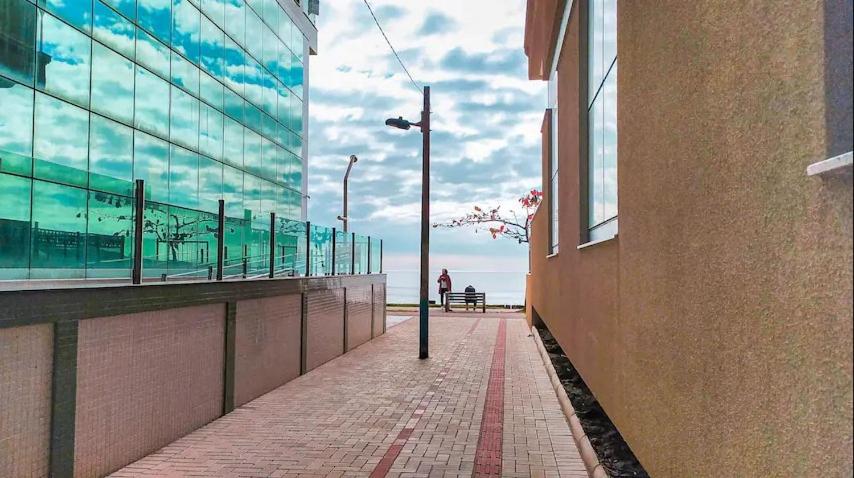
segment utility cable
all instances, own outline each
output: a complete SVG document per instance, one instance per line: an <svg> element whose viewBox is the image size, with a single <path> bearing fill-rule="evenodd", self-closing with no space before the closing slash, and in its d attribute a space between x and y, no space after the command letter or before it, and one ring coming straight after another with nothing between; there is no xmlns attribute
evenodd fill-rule
<svg viewBox="0 0 854 478"><path fill-rule="evenodd" d="M415 81L390 41L382 27L371 6L367 0L363 0L375 22L383 37L394 55L414 87L421 93L423 88Z"/></svg>

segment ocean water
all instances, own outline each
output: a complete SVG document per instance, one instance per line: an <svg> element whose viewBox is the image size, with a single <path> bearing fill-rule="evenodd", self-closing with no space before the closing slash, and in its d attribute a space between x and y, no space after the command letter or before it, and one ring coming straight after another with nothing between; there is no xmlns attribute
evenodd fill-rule
<svg viewBox="0 0 854 478"><path fill-rule="evenodd" d="M471 285L479 292L485 292L488 305L520 305L524 303L526 272L482 271L456 271L450 270L450 274L454 292L463 292L466 286ZM398 303L417 304L419 296L419 270L389 270L384 271L387 275L387 303ZM430 299L439 302L437 281L441 270L431 271L429 285Z"/></svg>

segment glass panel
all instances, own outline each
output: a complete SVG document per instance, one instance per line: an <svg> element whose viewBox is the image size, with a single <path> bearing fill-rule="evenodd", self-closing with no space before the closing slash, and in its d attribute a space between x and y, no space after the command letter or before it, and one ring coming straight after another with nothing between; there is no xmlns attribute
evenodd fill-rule
<svg viewBox="0 0 854 478"><path fill-rule="evenodd" d="M372 237L371 240L370 254L371 258L371 264L369 270L372 273L376 274L381 272L382 262L382 241L376 237Z"/></svg>
<svg viewBox="0 0 854 478"><path fill-rule="evenodd" d="M134 58L135 46L135 28L132 23L99 1L95 1L95 8L94 26L93 35L94 37L117 51L130 58Z"/></svg>
<svg viewBox="0 0 854 478"><path fill-rule="evenodd" d="M134 148L133 175L134 179L143 179L145 183L145 201L168 202L169 196L168 191L169 153L169 146L166 142L137 131L134 135Z"/></svg>
<svg viewBox="0 0 854 478"><path fill-rule="evenodd" d="M243 157L243 142L244 128L237 122L228 117L224 117L224 157L225 161L242 169L244 164Z"/></svg>
<svg viewBox="0 0 854 478"><path fill-rule="evenodd" d="M273 142L263 137L261 141L262 145L261 174L262 178L272 180L276 180L277 156L278 152Z"/></svg>
<svg viewBox="0 0 854 478"><path fill-rule="evenodd" d="M93 48L93 62L91 102L92 110L129 124L132 124L134 116L134 64L129 60L96 42Z"/></svg>
<svg viewBox="0 0 854 478"><path fill-rule="evenodd" d="M262 176L262 140L261 136L249 129L244 129L244 169L258 176Z"/></svg>
<svg viewBox="0 0 854 478"><path fill-rule="evenodd" d="M225 204L226 215L229 217L240 218L244 218L243 189L243 177L244 173L240 170L227 165L223 166L223 197Z"/></svg>
<svg viewBox="0 0 854 478"><path fill-rule="evenodd" d="M617 215L617 166L618 162L617 121L617 65L615 62L603 85L603 98L604 102L603 109L604 114L603 122L603 215L606 220Z"/></svg>
<svg viewBox="0 0 854 478"><path fill-rule="evenodd" d="M247 63L244 67L245 76L244 77L245 82L244 87L244 94L247 100L251 101L256 106L263 107L263 79L264 71L260 64L251 58L246 56Z"/></svg>
<svg viewBox="0 0 854 478"><path fill-rule="evenodd" d="M35 108L35 125L34 148L35 165L34 176L39 178L86 187L88 176L87 172L89 113L85 110L40 93L36 95Z"/></svg>
<svg viewBox="0 0 854 478"><path fill-rule="evenodd" d="M219 26L221 27L225 26L225 11L226 3L232 3L228 0L201 0L202 4L202 9L205 14Z"/></svg>
<svg viewBox="0 0 854 478"><path fill-rule="evenodd" d="M169 204L195 209L198 209L199 199L199 158L198 154L177 146L172 145L169 166Z"/></svg>
<svg viewBox="0 0 854 478"><path fill-rule="evenodd" d="M0 279L26 279L29 273L30 223L30 204L32 180L0 173Z"/></svg>
<svg viewBox="0 0 854 478"><path fill-rule="evenodd" d="M199 64L199 52L201 20L200 11L187 0L173 0L173 12L172 47L174 50L179 52L194 64Z"/></svg>
<svg viewBox="0 0 854 478"><path fill-rule="evenodd" d="M223 85L212 77L202 71L200 74L200 98L219 110L223 110L223 100L224 96Z"/></svg>
<svg viewBox="0 0 854 478"><path fill-rule="evenodd" d="M262 58L263 46L263 41L262 24L261 20L256 13L250 10L247 10L246 19L246 28L245 33L246 37L245 46L247 51L254 59L259 60Z"/></svg>
<svg viewBox="0 0 854 478"><path fill-rule="evenodd" d="M3 109L3 114L0 114L0 172L9 172L28 176L32 175L33 129L33 102L34 94L32 89L14 83L9 87L0 89L0 103Z"/></svg>
<svg viewBox="0 0 854 478"><path fill-rule="evenodd" d="M244 123L247 127L251 128L256 131L260 132L263 128L262 121L262 114L261 110L247 102L248 103L244 103Z"/></svg>
<svg viewBox="0 0 854 478"><path fill-rule="evenodd" d="M242 122L244 117L243 114L244 102L241 97L228 88L224 88L224 113L225 113L238 121Z"/></svg>
<svg viewBox="0 0 854 478"><path fill-rule="evenodd" d="M244 53L242 49L230 39L226 37L225 42L224 67L224 78L218 78L222 81L234 91L242 94L244 89Z"/></svg>
<svg viewBox="0 0 854 478"><path fill-rule="evenodd" d="M95 191L90 191L88 195L88 231L86 239L87 250L86 255L87 269L86 276L90 278L126 278L131 276L133 247L133 222L134 204L132 198Z"/></svg>
<svg viewBox="0 0 854 478"><path fill-rule="evenodd" d="M271 28L264 24L263 31L263 43L262 64L271 72L277 71L279 39Z"/></svg>
<svg viewBox="0 0 854 478"><path fill-rule="evenodd" d="M170 257L170 248L168 244L170 225L168 206L146 200L144 214L143 239L143 276L148 278L153 277L158 277L162 274L167 273L167 262Z"/></svg>
<svg viewBox="0 0 854 478"><path fill-rule="evenodd" d="M277 32L279 37L283 40L283 46L289 47L291 42L292 36L292 28L294 28L293 24L290 18L285 14L283 14L280 19L279 27Z"/></svg>
<svg viewBox="0 0 854 478"><path fill-rule="evenodd" d="M33 185L31 278L84 278L87 205L87 190L41 181L34 181Z"/></svg>
<svg viewBox="0 0 854 478"><path fill-rule="evenodd" d="M352 259L351 232L336 231L335 260L335 274L351 274L352 268L351 257Z"/></svg>
<svg viewBox="0 0 854 478"><path fill-rule="evenodd" d="M200 51L202 67L211 74L220 78L225 78L223 66L225 51L225 34L209 20L203 17L201 27L201 47Z"/></svg>
<svg viewBox="0 0 854 478"><path fill-rule="evenodd" d="M166 235L165 245L167 252L167 267L169 275L183 274L192 277L191 273L198 270L206 254L206 243L200 240L199 233L200 214L196 211L179 207L170 206L167 226L165 227Z"/></svg>
<svg viewBox="0 0 854 478"><path fill-rule="evenodd" d="M296 133L301 136L304 134L303 127L303 104L301 100L296 97L292 97L291 113L292 119L292 130Z"/></svg>
<svg viewBox="0 0 854 478"><path fill-rule="evenodd" d="M136 128L144 130L162 137L168 137L169 129L169 104L164 99L169 97L170 86L167 82L159 78L152 73L142 68L137 67L136 72L135 105L135 119L134 124Z"/></svg>
<svg viewBox="0 0 854 478"><path fill-rule="evenodd" d="M332 229L327 227L311 225L311 246L310 275L315 276L327 275L331 274L332 256Z"/></svg>
<svg viewBox="0 0 854 478"><path fill-rule="evenodd" d="M248 220L257 221L260 214L261 206L261 179L251 174L244 173L244 218Z"/></svg>
<svg viewBox="0 0 854 478"><path fill-rule="evenodd" d="M292 59L290 69L289 69L291 76L290 88L297 97L302 98L303 96L304 68L301 60L295 56Z"/></svg>
<svg viewBox="0 0 854 478"><path fill-rule="evenodd" d="M214 213L218 213L218 200L222 198L223 184L223 164L216 161L199 155L199 209L207 212Z"/></svg>
<svg viewBox="0 0 854 478"><path fill-rule="evenodd" d="M591 107L589 115L589 164L588 168L589 180L588 190L589 212L589 225L593 226L603 221L604 217L603 200L603 111L603 98L599 94Z"/></svg>
<svg viewBox="0 0 854 478"><path fill-rule="evenodd" d="M127 196L132 196L134 191L133 176L133 132L130 128L96 115L92 115L90 126L89 188L115 193Z"/></svg>
<svg viewBox="0 0 854 478"><path fill-rule="evenodd" d="M85 107L89 101L90 71L91 39L85 35L50 15L44 14L42 18L38 35L39 41L39 49L37 54L39 77L44 70L44 81L39 81L37 85L46 91Z"/></svg>
<svg viewBox="0 0 854 478"><path fill-rule="evenodd" d="M198 149L199 115L199 101L177 88L173 87L171 91L170 140L194 150Z"/></svg>
<svg viewBox="0 0 854 478"><path fill-rule="evenodd" d="M165 0L138 0L138 25L145 29L167 45L170 44L171 18L171 5L169 1Z"/></svg>
<svg viewBox="0 0 854 478"><path fill-rule="evenodd" d="M104 0L106 3L111 5L117 10L130 19L135 20L136 18L136 0Z"/></svg>
<svg viewBox="0 0 854 478"><path fill-rule="evenodd" d="M39 0L39 5L46 10L54 14L74 26L87 32L91 30L92 14L92 4L91 0L79 0L75 1L61 0Z"/></svg>
<svg viewBox="0 0 854 478"><path fill-rule="evenodd" d="M138 28L137 33L136 56L137 62L164 78L170 78L170 52L167 46L163 44L144 31Z"/></svg>
<svg viewBox="0 0 854 478"><path fill-rule="evenodd" d="M263 13L262 17L265 23L271 27L273 31L277 31L278 28L280 12L284 14L281 9L276 0L263 0Z"/></svg>
<svg viewBox="0 0 854 478"><path fill-rule="evenodd" d="M2 25L2 34L0 34L0 74L25 84L32 86L35 69L35 64L36 10L35 6L24 0L5 0L0 3L0 25ZM5 80L0 79L0 88L5 87ZM41 83L43 84L44 73L40 70Z"/></svg>
<svg viewBox="0 0 854 478"><path fill-rule="evenodd" d="M290 91L281 83L276 84L277 102L277 118L280 123L287 125L289 124L290 96Z"/></svg>
<svg viewBox="0 0 854 478"><path fill-rule="evenodd" d="M277 216L276 241L276 274L284 276L304 276L306 271L305 267L306 249L306 224L297 221L293 221L286 218Z"/></svg>
<svg viewBox="0 0 854 478"><path fill-rule="evenodd" d="M277 100L278 94L276 86L276 81L270 73L265 71L262 79L263 107L264 112L272 116L277 116Z"/></svg>
<svg viewBox="0 0 854 478"><path fill-rule="evenodd" d="M194 96L198 96L199 86L199 80L200 70L191 63L176 53L172 51L172 81L175 85L179 86Z"/></svg>
<svg viewBox="0 0 854 478"><path fill-rule="evenodd" d="M603 0L593 0L588 3L588 105L592 103L597 92L600 86L604 75L603 68L602 32L603 28Z"/></svg>
<svg viewBox="0 0 854 478"><path fill-rule="evenodd" d="M244 254L244 231L248 228L245 221L238 218L226 217L225 226L224 251L224 276L228 277L241 274Z"/></svg>
<svg viewBox="0 0 854 478"><path fill-rule="evenodd" d="M220 160L223 158L223 114L208 106L202 103L200 111L200 122L199 151L213 158Z"/></svg>
<svg viewBox="0 0 854 478"><path fill-rule="evenodd" d="M246 7L243 0L224 0L225 4L225 31L240 44L245 44L245 23Z"/></svg>

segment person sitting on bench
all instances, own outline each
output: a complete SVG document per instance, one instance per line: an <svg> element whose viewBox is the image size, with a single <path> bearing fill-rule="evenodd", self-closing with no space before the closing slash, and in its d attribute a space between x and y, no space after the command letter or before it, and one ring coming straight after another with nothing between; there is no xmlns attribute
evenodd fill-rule
<svg viewBox="0 0 854 478"><path fill-rule="evenodd" d="M469 304L472 304L473 306L472 310L476 310L477 306L477 300L476 289L472 285L468 285L465 289L465 303L466 311L470 310L469 309Z"/></svg>

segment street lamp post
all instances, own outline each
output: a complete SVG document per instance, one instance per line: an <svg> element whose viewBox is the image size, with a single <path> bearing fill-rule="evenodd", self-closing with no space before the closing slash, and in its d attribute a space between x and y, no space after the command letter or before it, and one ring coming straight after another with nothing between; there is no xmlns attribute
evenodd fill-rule
<svg viewBox="0 0 854 478"><path fill-rule="evenodd" d="M421 121L417 123L411 123L401 117L386 120L386 125L405 130L409 130L414 125L421 129L423 141L422 150L423 157L422 166L422 194L421 217L421 248L419 314L419 358L424 359L428 358L429 305L428 301L429 265L429 234L430 230L429 219L430 175L430 86L425 86L423 90L423 108L421 114Z"/></svg>
<svg viewBox="0 0 854 478"><path fill-rule="evenodd" d="M354 155L349 156L349 162L343 181L343 214L337 218L342 221L345 234L348 230L349 215L348 210L348 179L353 166L359 159Z"/></svg>

